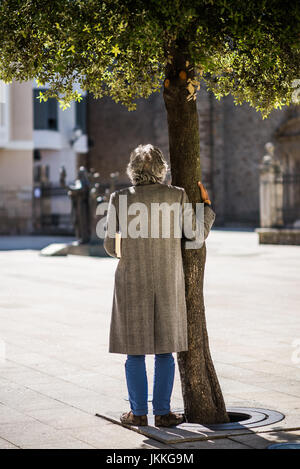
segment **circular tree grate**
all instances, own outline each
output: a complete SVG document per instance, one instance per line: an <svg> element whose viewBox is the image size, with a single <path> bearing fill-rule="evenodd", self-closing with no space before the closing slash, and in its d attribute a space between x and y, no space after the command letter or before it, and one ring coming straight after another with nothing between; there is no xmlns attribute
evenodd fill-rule
<svg viewBox="0 0 300 469"><path fill-rule="evenodd" d="M275 423L279 422L285 418L285 415L277 411L262 408L240 407L228 407L227 410L230 419L230 423L220 424L205 424L204 426L215 431L228 430L237 430L243 428L253 428L263 426L271 425ZM191 427L200 424L184 422L183 426L187 427L187 426ZM182 408L173 409L174 412L182 413L183 415L184 411ZM148 395L148 402L152 402L152 395ZM124 400L129 401L128 396Z"/></svg>
<svg viewBox="0 0 300 469"><path fill-rule="evenodd" d="M243 428L251 428L263 426L271 425L284 419L286 417L282 413L272 410L260 408L236 407L228 407L227 410L230 419L230 423L218 424L205 424L205 428L206 427L215 431L237 430ZM200 425L198 424L189 423L185 422L184 425L185 427L189 426ZM183 413L183 409L177 409L174 411L178 412Z"/></svg>

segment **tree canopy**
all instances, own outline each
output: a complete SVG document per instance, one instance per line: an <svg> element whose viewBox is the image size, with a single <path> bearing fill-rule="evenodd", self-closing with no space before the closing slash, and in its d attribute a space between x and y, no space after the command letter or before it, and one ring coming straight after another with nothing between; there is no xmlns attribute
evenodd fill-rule
<svg viewBox="0 0 300 469"><path fill-rule="evenodd" d="M236 104L247 102L267 116L272 109L295 102L295 90L300 78L300 3L281 0L253 0L249 1L233 0L104 0L1 0L0 5L0 79L9 82L13 79L21 81L35 78L40 86L49 83L49 90L41 94L41 98L57 97L63 107L80 96L73 86L77 82L97 98L108 95L131 110L136 108L136 98L147 98L153 93L161 90L167 64L171 63L174 51L179 45L185 49L187 58L186 66L195 72L195 78L188 80L189 99L195 99L195 93L203 79L218 99L232 93Z"/></svg>

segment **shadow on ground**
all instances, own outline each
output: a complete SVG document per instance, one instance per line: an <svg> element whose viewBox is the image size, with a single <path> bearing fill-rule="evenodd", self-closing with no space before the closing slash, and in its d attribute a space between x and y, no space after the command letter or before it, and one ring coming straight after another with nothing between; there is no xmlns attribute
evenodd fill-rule
<svg viewBox="0 0 300 469"><path fill-rule="evenodd" d="M74 237L66 236L58 236L60 237L52 236L23 236L0 236L0 251L23 250L40 250L53 243L70 243L76 240Z"/></svg>

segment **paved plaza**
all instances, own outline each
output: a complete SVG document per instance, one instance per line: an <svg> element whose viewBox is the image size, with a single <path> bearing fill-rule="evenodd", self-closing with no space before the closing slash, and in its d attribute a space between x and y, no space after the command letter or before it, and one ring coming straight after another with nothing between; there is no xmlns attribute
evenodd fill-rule
<svg viewBox="0 0 300 469"><path fill-rule="evenodd" d="M105 413L109 410L122 412L128 409L124 369L125 355L108 354L108 340L114 276L117 260L109 258L95 258L79 256L55 257L41 257L38 250L52 242L61 242L61 239L33 237L0 237L0 448L216 448L265 448L275 442L300 442L300 246L258 245L257 235L254 231L213 229L207 241L207 257L205 283L205 302L211 350L223 391L227 406L269 408L283 413L287 417L274 428L262 427L256 432L204 441L179 443L167 445L101 418L95 417L95 413ZM172 403L173 408L182 408L181 391L177 368ZM153 374L153 356L147 356L150 394Z"/></svg>

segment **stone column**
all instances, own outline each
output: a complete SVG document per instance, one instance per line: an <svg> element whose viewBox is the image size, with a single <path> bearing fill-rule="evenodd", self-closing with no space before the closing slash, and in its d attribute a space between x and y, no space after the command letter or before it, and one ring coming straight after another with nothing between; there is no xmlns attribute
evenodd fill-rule
<svg viewBox="0 0 300 469"><path fill-rule="evenodd" d="M267 153L263 158L262 162L259 168L260 170L260 226L263 228L270 228L283 226L283 178L282 169L278 160L274 158L274 146L272 143L268 142L265 146Z"/></svg>

